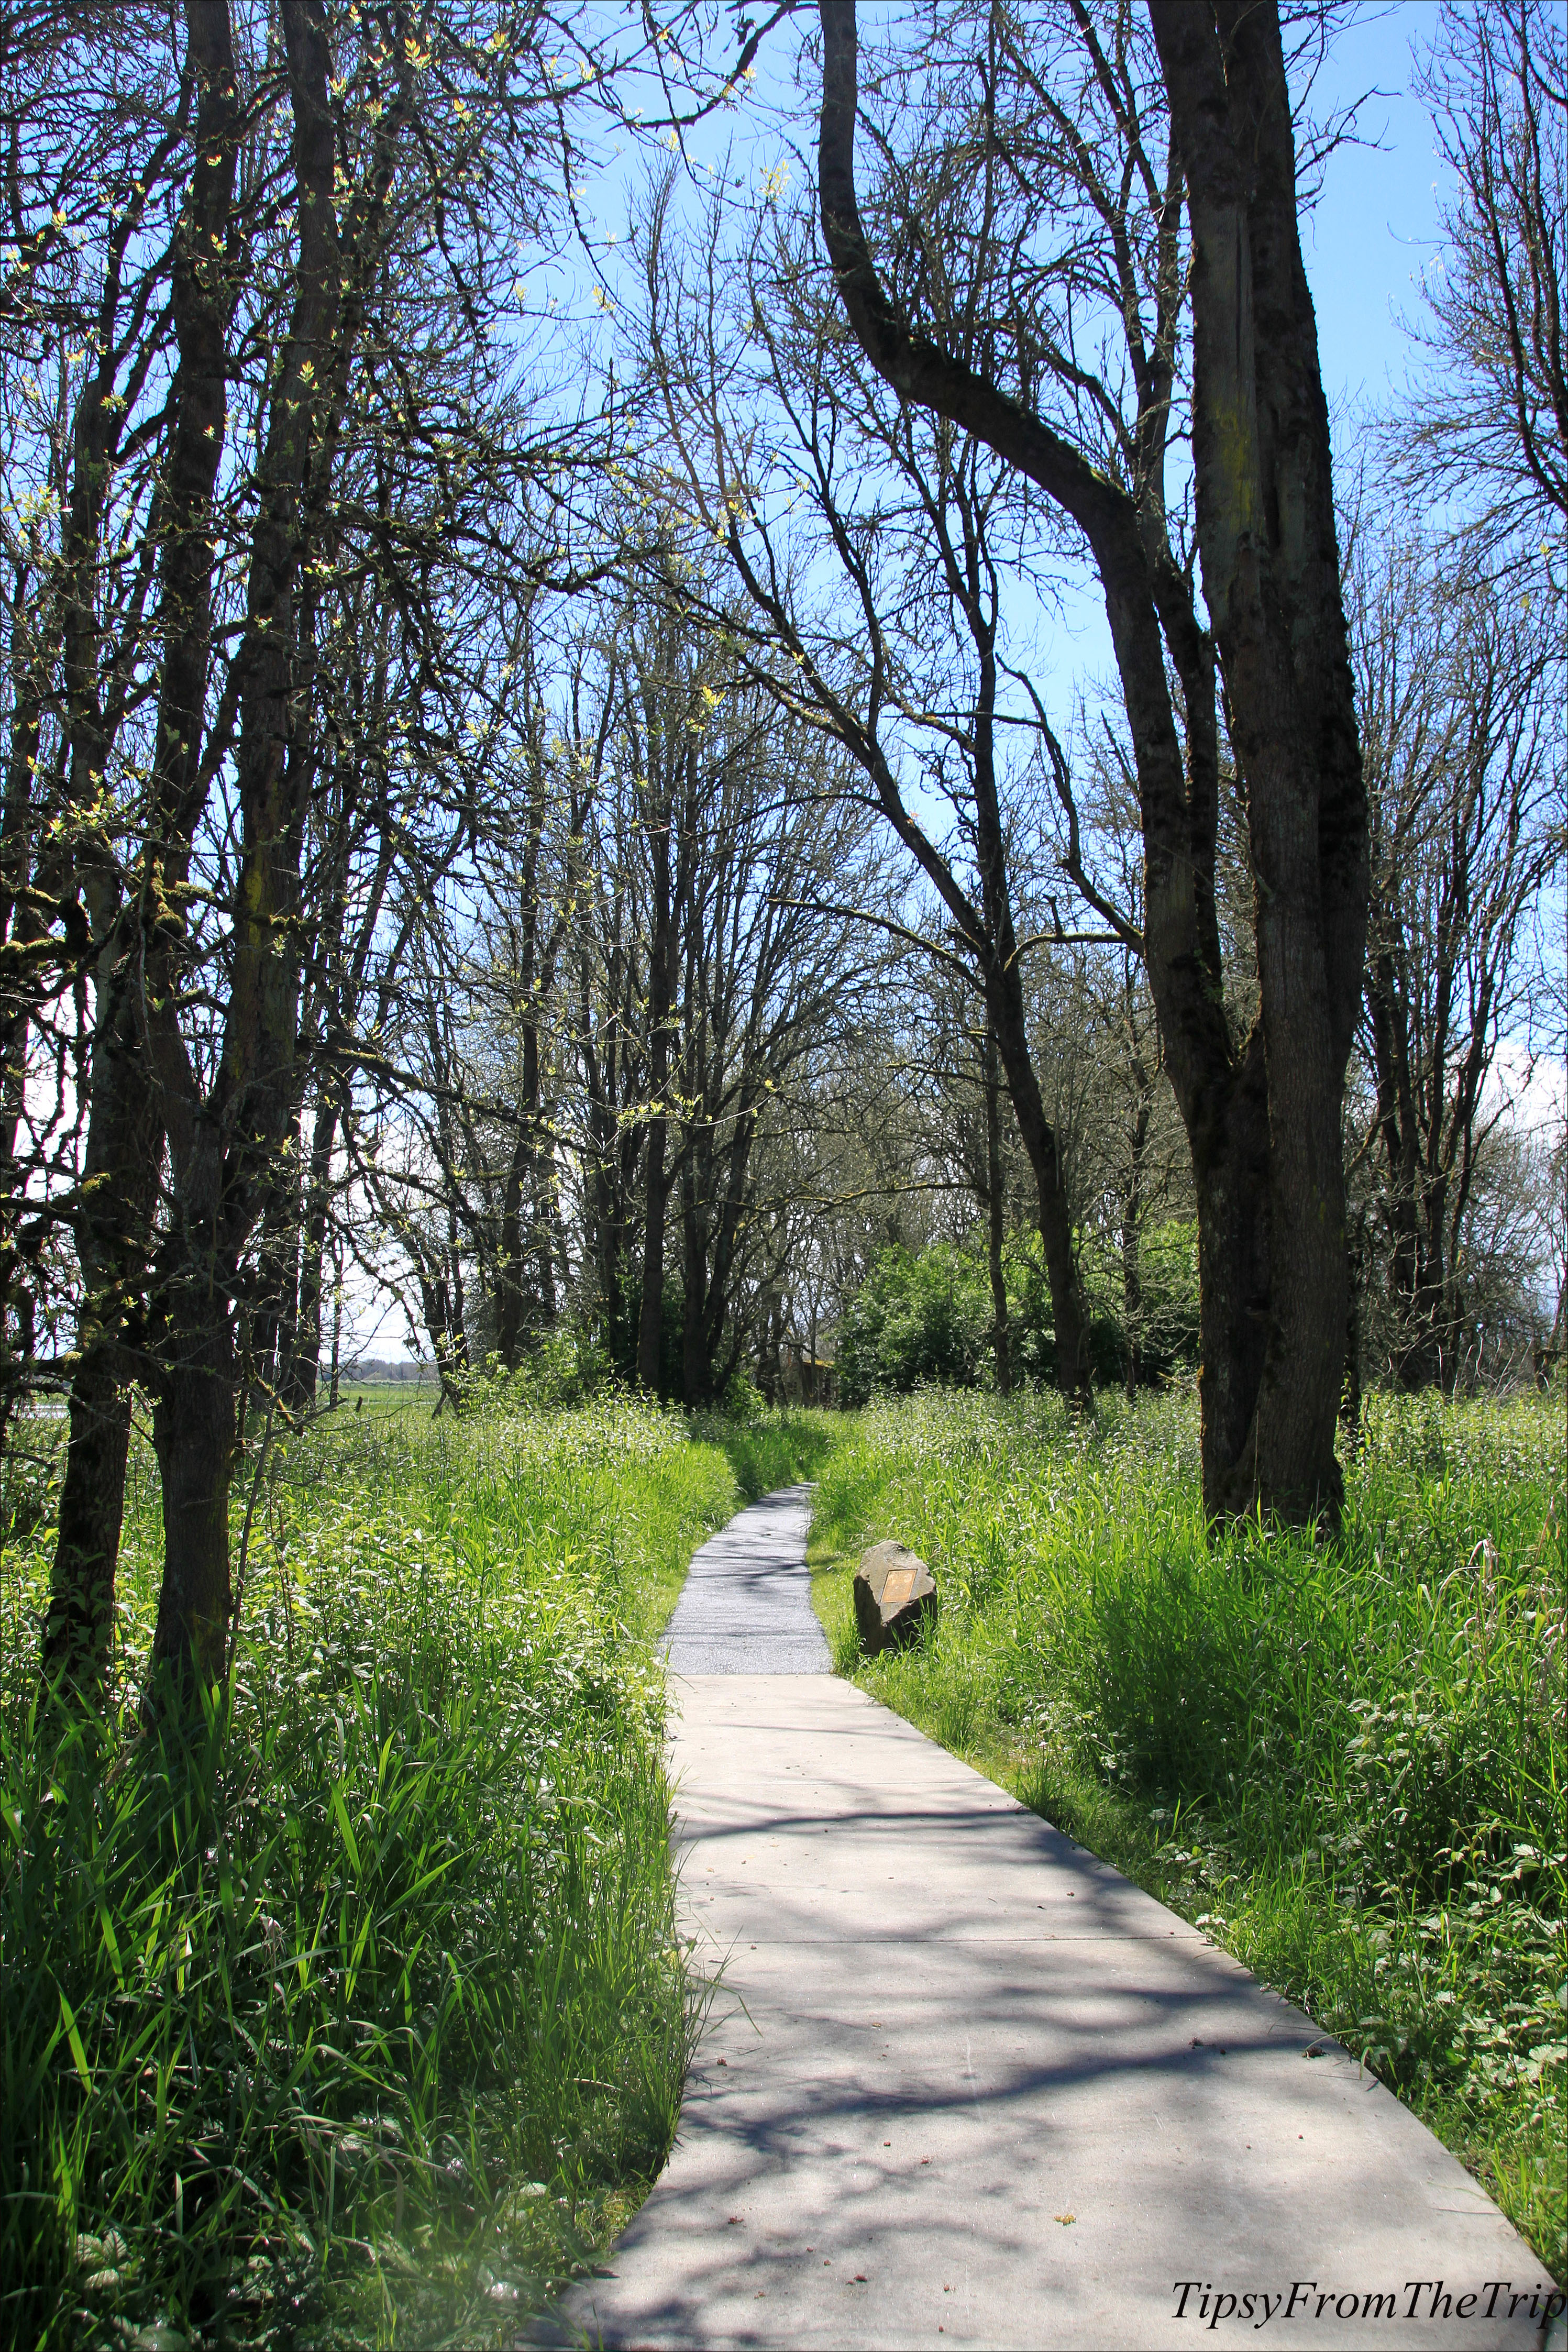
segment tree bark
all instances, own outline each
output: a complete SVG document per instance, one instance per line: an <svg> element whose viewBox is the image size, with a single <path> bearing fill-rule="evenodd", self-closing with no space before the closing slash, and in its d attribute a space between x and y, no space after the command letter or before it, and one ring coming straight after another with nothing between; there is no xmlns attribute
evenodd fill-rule
<svg viewBox="0 0 1568 2352"><path fill-rule="evenodd" d="M544 810L542 796L531 801L525 846L519 880L521 953L517 984L523 1008L521 1021L522 1074L517 1132L504 1185L497 1278L496 1326L498 1352L506 1370L514 1370L520 1360L527 1305L526 1282L531 1272L540 1272L539 1306L552 1320L552 1292L548 1218L541 1220L539 1142L542 1110L540 1042L540 1009L551 988L554 948L548 948L541 962L539 864Z"/></svg>
<svg viewBox="0 0 1568 2352"><path fill-rule="evenodd" d="M683 1253L682 1399L688 1412L710 1402L711 1391L711 1365L704 1342L704 1312L707 1285L706 1255L699 1213L698 1191L700 1179L710 1176L710 1160L705 1156L700 1166L697 1152L689 1145L683 1160L681 1183Z"/></svg>
<svg viewBox="0 0 1568 2352"><path fill-rule="evenodd" d="M653 811L648 826L653 897L648 978L648 1082L651 1108L647 1129L643 1266L637 1347L637 1378L643 1388L657 1391L660 1382L665 1246L668 1190L667 1095L670 1077L671 1045L670 1017L674 1000L679 888L672 869L670 833L676 821L677 777L667 772L658 806ZM647 753L650 780L656 757L664 759L668 770L674 755L660 739L660 728L650 700ZM683 878L687 861L684 852L676 861Z"/></svg>
<svg viewBox="0 0 1568 2352"><path fill-rule="evenodd" d="M1151 16L1187 180L1193 239L1194 440L1196 517L1205 592L1224 674L1233 742L1244 779L1256 896L1255 933L1268 1104L1269 1291L1268 1336L1253 1423L1233 1473L1233 1506L1245 1508L1255 1496L1285 1518L1337 1517L1343 1488L1333 1451L1348 1316L1347 1239L1342 1134L1343 1080L1361 999L1368 888L1366 812L1332 496L1329 427L1311 302L1300 255L1289 100L1277 11L1220 0L1209 10L1151 0Z"/></svg>
<svg viewBox="0 0 1568 2352"><path fill-rule="evenodd" d="M981 877L983 927L982 957L989 1037L994 1040L1036 1186L1037 1216L1051 1298L1058 1386L1073 1404L1087 1406L1092 1402L1092 1383L1070 1206L1055 1129L1047 1115L1029 1044L1022 971L1008 883L1005 833L994 765L996 667L994 631L971 614L982 667L976 712L973 767L977 848Z"/></svg>
<svg viewBox="0 0 1568 2352"><path fill-rule="evenodd" d="M987 949L984 964L987 1014L1023 1144L1035 1179L1037 1224L1044 1250L1057 1354L1057 1382L1074 1404L1089 1405L1093 1391L1070 1209L1054 1128L1047 1119L1027 1039L1026 1009L1010 910L1003 909L999 939Z"/></svg>
<svg viewBox="0 0 1568 2352"><path fill-rule="evenodd" d="M1142 1344L1144 1299L1141 1260L1143 1201L1142 1170L1135 1151L1135 1157L1121 1205L1121 1244L1125 1360L1124 1387L1129 1402L1134 1398L1142 1374L1144 1358Z"/></svg>
<svg viewBox="0 0 1568 2352"><path fill-rule="evenodd" d="M637 1364L638 1381L647 1390L657 1392L660 1382L665 1234L668 1189L665 1167L666 1120L661 1112L649 1120L645 1166L644 1245ZM654 1055L653 1084L662 1088L664 1082L659 1067L664 1056Z"/></svg>
<svg viewBox="0 0 1568 2352"><path fill-rule="evenodd" d="M73 1380L69 1396L67 1467L58 1510L57 1541L42 1651L42 1675L89 1697L100 1688L112 1648L114 1588L122 1521L132 1412L132 1391L119 1379L108 1349L93 1349Z"/></svg>
<svg viewBox="0 0 1568 2352"><path fill-rule="evenodd" d="M84 1283L78 1333L79 1354L68 1409L68 1444L41 1656L42 1674L89 1695L100 1685L109 1660L132 1414L126 1325L144 1290L158 1187L163 1129L139 1057L129 975L122 967L100 978L104 1011L94 1039L92 1092L84 1172L88 1210L78 1224L78 1252Z"/></svg>
<svg viewBox="0 0 1568 2352"><path fill-rule="evenodd" d="M988 1273L993 1304L992 1339L997 1392L1005 1397L1013 1388L1008 1307L1003 1259L1005 1208L1000 1128L1000 1089L994 1034L988 1025L984 1037L983 1078L984 1101Z"/></svg>
<svg viewBox="0 0 1568 2352"><path fill-rule="evenodd" d="M271 400L250 562L236 768L242 837L235 890L232 974L217 1066L209 1087L200 1080L174 1012L184 929L174 909L149 962L147 1048L164 1105L174 1204L168 1286L168 1337L155 1415L155 1435L165 1496L165 1607L160 1604L149 1693L163 1679L183 1697L226 1669L229 1601L226 1512L236 1411L232 1311L240 1259L282 1142L298 1110L299 901L304 807L314 767L308 692L312 590L300 595L301 565L323 511L348 378L344 320L363 300L363 269L351 297L336 228L333 121L328 97L331 61L321 0L281 0L280 19L292 106L299 246L294 307ZM383 211L392 164L384 124L368 236Z"/></svg>
<svg viewBox="0 0 1568 2352"><path fill-rule="evenodd" d="M205 1297L175 1305L176 1350L161 1370L153 1417L153 1439L161 1474L164 1535L163 1564L146 1703L154 1711L172 1695L178 1712L187 1710L199 1690L221 1682L227 1666L232 1606L228 1537L228 1504L235 1454L237 1377L230 1318ZM165 1675L173 1690L160 1687Z"/></svg>
<svg viewBox="0 0 1568 2352"><path fill-rule="evenodd" d="M314 1407L318 1389L322 1328L323 1267L331 1193L331 1160L337 1139L339 1108L335 1086L324 1082L315 1107L305 1189L300 1253L297 1309L286 1384L281 1384L281 1400L294 1416L308 1416Z"/></svg>

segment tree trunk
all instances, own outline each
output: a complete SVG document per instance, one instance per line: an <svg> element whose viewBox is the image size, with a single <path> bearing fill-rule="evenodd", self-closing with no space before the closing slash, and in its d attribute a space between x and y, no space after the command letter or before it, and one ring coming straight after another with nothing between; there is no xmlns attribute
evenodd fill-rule
<svg viewBox="0 0 1568 2352"><path fill-rule="evenodd" d="M27 887L35 880L38 850L47 832L48 794L39 788L41 719L48 672L36 616L28 614L32 581L26 562L17 562L11 602L10 709L4 804L0 812L0 951L41 947L49 929ZM13 1414L31 1370L35 1349L32 1296L24 1280L25 1255L17 1247L17 1227L26 1207L26 1171L17 1165L16 1140L27 1097L29 1048L38 979L18 976L0 990L0 1453L4 1453ZM17 1333L13 1348L10 1327L14 1319Z"/></svg>
<svg viewBox="0 0 1568 2352"><path fill-rule="evenodd" d="M322 1325L323 1267L331 1190L331 1160L336 1143L339 1112L335 1091L324 1085L315 1108L306 1185L299 1266L298 1306L286 1386L282 1386L282 1402L295 1417L307 1417L314 1408L318 1388Z"/></svg>
<svg viewBox="0 0 1568 2352"><path fill-rule="evenodd" d="M505 1181L497 1277L496 1322L498 1349L506 1370L514 1370L520 1361L527 1305L525 1276L542 1263L542 1307L551 1293L549 1223L540 1226L538 1141L542 1120L542 1090L536 980L538 916L537 864L539 825L531 825L521 887L523 903L523 942L520 984L529 1012L521 1030L522 1055L521 1099L517 1107L518 1129ZM531 1228L524 1238L525 1211Z"/></svg>
<svg viewBox="0 0 1568 2352"><path fill-rule="evenodd" d="M59 1679L89 1696L102 1686L111 1649L115 1575L121 1529L132 1412L131 1391L117 1376L108 1349L89 1343L70 1390L67 1464L58 1512L57 1544L41 1658L45 1681Z"/></svg>
<svg viewBox="0 0 1568 2352"><path fill-rule="evenodd" d="M1348 1274L1348 1303L1345 1369L1340 1412L1341 1423L1352 1439L1359 1429L1363 1399L1361 1352L1361 1309L1366 1263L1366 1212L1363 1207L1352 1223L1350 1239Z"/></svg>
<svg viewBox="0 0 1568 2352"><path fill-rule="evenodd" d="M174 1210L165 1352L158 1378L155 1435L165 1500L165 1581L152 1662L154 1675L183 1700L223 1668L228 1622L227 1506L237 1404L230 1307L245 1248L301 1096L297 1068L300 951L300 873L306 809L315 773L312 696L315 588L308 560L320 541L369 255L374 250L392 177L394 129L384 121L376 145L372 202L357 224L365 240L346 273L334 203L336 153L329 87L331 65L322 0L283 0L279 13L291 98L299 250L289 331L273 379L249 564L235 771L240 843L234 882L231 977L216 1067L204 1083L175 1011L185 945L181 924L168 919L147 941L147 1049L163 1102ZM191 837L175 833L166 877L176 882L190 861Z"/></svg>
<svg viewBox="0 0 1568 2352"><path fill-rule="evenodd" d="M983 962L989 1035L995 1043L1020 1134L1036 1181L1037 1215L1051 1298L1058 1386L1072 1405L1088 1407L1092 1402L1092 1384L1071 1214L1056 1131L1047 1118L1029 1045L1020 956L1012 910L1003 818L994 765L994 714L997 677L994 626L972 603L969 620L980 657L980 684L975 714L973 780L984 942Z"/></svg>
<svg viewBox="0 0 1568 2352"><path fill-rule="evenodd" d="M704 1342L704 1308L707 1276L706 1259L697 1197L700 1180L711 1174L711 1163L706 1155L700 1164L695 1148L689 1143L683 1163L681 1190L683 1246L682 1397L688 1412L709 1402L711 1392L711 1366Z"/></svg>
<svg viewBox="0 0 1568 2352"><path fill-rule="evenodd" d="M637 1379L645 1389L656 1392L660 1384L665 1245L668 1197L666 1097L669 1082L670 1049L669 1018L674 994L675 910L670 862L671 791L662 814L649 825L654 903L648 983L648 1083L651 1106L646 1146L644 1245L637 1352Z"/></svg>
<svg viewBox="0 0 1568 2352"><path fill-rule="evenodd" d="M1131 1055L1131 1074L1135 1090L1131 1128L1127 1134L1129 1173L1121 1205L1121 1239L1126 1394L1130 1402L1134 1397L1144 1370L1144 1297L1142 1275L1142 1244L1145 1210L1145 1162L1152 1108L1152 1082L1139 1035L1132 961L1124 953L1123 971L1124 1015Z"/></svg>
<svg viewBox="0 0 1568 2352"><path fill-rule="evenodd" d="M154 1444L160 1465L164 1529L163 1569L151 1665L148 1702L158 1705L161 1676L167 1675L176 1705L183 1710L199 1689L220 1682L226 1669L232 1606L228 1540L228 1502L235 1453L236 1373L231 1320L216 1286L199 1284L182 1283L176 1350L162 1370L153 1420Z"/></svg>
<svg viewBox="0 0 1568 2352"><path fill-rule="evenodd" d="M329 1410L335 1412L340 1404L340 1386L342 1303L342 1249L334 1249L333 1257L334 1276L332 1300L332 1329L330 1370Z"/></svg>
<svg viewBox="0 0 1568 2352"><path fill-rule="evenodd" d="M1366 812L1333 507L1329 428L1311 301L1300 257L1291 116L1277 10L1151 0L1151 16L1187 180L1193 242L1194 503L1205 593L1223 670L1232 740L1246 788L1268 1105L1268 1288L1267 1340L1249 1436L1231 1475L1230 1507L1261 1506L1285 1519L1338 1518L1343 1486L1334 1450L1349 1304L1342 1122L1343 1080L1362 995L1368 884Z"/></svg>
<svg viewBox="0 0 1568 2352"><path fill-rule="evenodd" d="M563 1270L567 1263L563 1222L560 1213L553 1148L545 1139L535 1150L533 1161L533 1243L536 1255L539 1312L542 1328L546 1332L552 1330L557 1319L556 1263L558 1250ZM564 1270L562 1280L570 1279Z"/></svg>
<svg viewBox="0 0 1568 2352"><path fill-rule="evenodd" d="M249 1305L243 1370L248 1375L251 1392L246 1401L246 1414L280 1394L289 1378L298 1319L302 1217L296 1122L265 1203L260 1224L256 1275ZM242 1413L241 1434L247 1423Z"/></svg>
<svg viewBox="0 0 1568 2352"><path fill-rule="evenodd" d="M1000 1130L1000 1092L994 1033L988 1027L984 1040L984 1075L986 1164L987 1261L993 1307L992 1338L997 1392L1005 1396L1012 1391L1012 1371L1008 1308L1003 1259L1005 1209Z"/></svg>
<svg viewBox="0 0 1568 2352"><path fill-rule="evenodd" d="M1021 980L1009 917L999 947L989 961L986 976L988 1013L1019 1131L1035 1178L1037 1216L1052 1305L1058 1387L1073 1404L1083 1406L1091 1402L1092 1385L1070 1208L1063 1179L1056 1134L1047 1116L1028 1045Z"/></svg>
<svg viewBox="0 0 1568 2352"><path fill-rule="evenodd" d="M106 1663L130 1426L129 1400L110 1399L127 1369L119 1343L126 1310L143 1287L165 1129L140 1027L137 1001L148 992L135 909L94 921L100 936L99 1015L92 1062L86 1161L91 1185L77 1226L87 1339L73 1383L67 1462L44 1652L44 1670L96 1678ZM241 132L226 0L187 0L187 64L199 87L192 174L175 242L171 294L179 359L172 393L175 420L164 475L160 610L163 659L154 740L154 813L145 893L153 923L170 920L166 884L183 880L177 854L160 870L199 759L208 660L214 553L210 532L213 492L223 452L226 413L226 336L233 296L218 261L227 233ZM73 1645L87 1635L100 1643L89 1663Z"/></svg>
<svg viewBox="0 0 1568 2352"><path fill-rule="evenodd" d="M665 1167L666 1120L661 1112L650 1120L647 1132L645 1185L644 1245L637 1349L637 1379L644 1388L657 1392L660 1382L665 1234L668 1192ZM661 1076L654 1080L662 1092L663 1080Z"/></svg>
<svg viewBox="0 0 1568 2352"><path fill-rule="evenodd" d="M93 1074L84 1169L88 1206L78 1224L77 1244L83 1289L78 1333L79 1354L69 1397L68 1445L41 1661L46 1677L62 1677L86 1693L99 1686L107 1669L131 1422L125 1328L127 1310L144 1285L159 1178L162 1136L156 1105L136 1057L135 1021L127 972L100 969L102 1019L94 1040Z"/></svg>
<svg viewBox="0 0 1568 2352"><path fill-rule="evenodd" d="M1124 1347L1124 1390L1129 1403L1134 1400L1143 1370L1142 1335L1143 1297L1141 1270L1141 1202L1139 1181L1134 1175L1123 1202L1121 1226L1121 1246Z"/></svg>
<svg viewBox="0 0 1568 2352"><path fill-rule="evenodd" d="M1234 1509L1237 1469L1247 1464L1267 1345L1270 1288L1268 1099L1261 1033L1255 1027L1233 1084L1222 1095L1215 1116L1194 1140L1194 1169L1199 1242L1201 1454L1205 1503L1214 1510L1219 1498L1231 1495Z"/></svg>
<svg viewBox="0 0 1568 2352"><path fill-rule="evenodd" d="M503 1184L502 1205L495 1276L495 1321L497 1350L505 1371L516 1370L520 1359L523 1312L522 1202L530 1157L526 1127L521 1118Z"/></svg>

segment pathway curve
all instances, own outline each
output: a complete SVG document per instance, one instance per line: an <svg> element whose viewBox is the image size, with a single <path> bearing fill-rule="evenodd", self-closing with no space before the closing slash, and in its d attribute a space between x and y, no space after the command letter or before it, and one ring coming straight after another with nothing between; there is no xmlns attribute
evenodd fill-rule
<svg viewBox="0 0 1568 2352"><path fill-rule="evenodd" d="M699 1554L670 1629L673 1753L685 1916L701 1963L722 1972L667 2170L597 2276L578 2284L545 2340L626 2347L1162 2347L1247 2341L1266 2347L1537 2347L1547 2273L1458 2163L1387 2091L1194 1929L851 1685L828 1675L823 1637L804 1626L805 1497L799 1488L752 1507ZM735 1670L757 1644L774 1671Z"/></svg>

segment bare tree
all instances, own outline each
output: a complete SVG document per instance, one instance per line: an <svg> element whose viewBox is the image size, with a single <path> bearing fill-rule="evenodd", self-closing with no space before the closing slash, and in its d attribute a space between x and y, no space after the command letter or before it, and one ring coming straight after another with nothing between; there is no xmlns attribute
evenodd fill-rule
<svg viewBox="0 0 1568 2352"><path fill-rule="evenodd" d="M1488 1092L1503 1039L1529 1040L1541 968L1540 896L1563 867L1559 740L1552 719L1555 633L1542 606L1528 612L1487 577L1475 549L1447 559L1401 522L1381 538L1365 533L1352 568L1352 638L1365 755L1372 847L1372 896L1362 1042L1376 1095L1369 1138L1382 1169L1376 1204L1394 1333L1391 1370L1401 1386L1455 1381L1468 1346L1464 1238L1483 1144L1506 1114L1506 1092Z"/></svg>
<svg viewBox="0 0 1568 2352"><path fill-rule="evenodd" d="M91 945L94 1029L79 1076L88 1110L84 1180L71 1205L84 1283L47 1664L84 1681L100 1669L108 1629L131 1379L152 1391L166 1538L153 1665L186 1691L223 1671L231 1633L226 1501L241 1431L245 1302L276 1287L252 1263L255 1235L276 1265L277 1205L317 1049L325 1050L317 918L337 905L321 828L350 818L335 743L352 690L352 664L334 680L342 590L357 580L390 606L431 707L440 705L440 593L427 593L452 545L516 548L515 515L549 509L546 556L566 537L574 423L558 403L542 426L517 394L517 351L489 332L513 289L517 247L539 236L572 173L574 108L596 101L597 70L564 95L551 61L559 29L500 10L363 10L330 0L279 0L275 12L232 14L227 0L187 0L184 18L148 12L145 36L174 95L164 110L171 233L133 248L148 256L140 314L159 328L139 377L119 329L98 357L111 372L100 406L129 462L81 474L111 486L113 511L84 538L82 584L68 589L59 664L65 769L92 784L72 794L62 927L79 922ZM97 689L109 651L126 667L137 730L107 735ZM136 583L128 625L103 640L102 551ZM119 214L93 215L111 265Z"/></svg>
<svg viewBox="0 0 1568 2352"><path fill-rule="evenodd" d="M712 782L697 813L700 839L681 920L677 1090L683 1261L682 1394L689 1407L721 1393L747 1339L753 1201L767 1166L753 1157L769 1134L798 1114L801 1081L853 1036L862 989L865 944L853 912L880 880L868 850L869 818L842 790L835 749L805 725L782 726L773 699L731 668L710 722L716 757Z"/></svg>
<svg viewBox="0 0 1568 2352"><path fill-rule="evenodd" d="M698 627L689 611L695 565L668 548L656 564L591 597L573 629L555 637L532 603L520 609L505 667L514 683L511 745L490 793L472 793L473 840L450 889L426 892L395 990L385 1095L359 1161L416 1320L427 1333L451 1401L493 1353L509 1371L563 1322L649 1388L700 1406L721 1392L753 1339L780 1271L774 1240L798 1195L797 1119L854 1023L861 988L851 921L833 894L871 895L867 815L839 791L831 749L816 730L786 723L737 661L731 632Z"/></svg>
<svg viewBox="0 0 1568 2352"><path fill-rule="evenodd" d="M1005 648L1002 546L1015 536L1006 475L982 444L891 400L844 337L802 252L798 222L759 240L742 285L761 365L742 381L768 420L735 411L733 364L720 299L716 216L692 276L709 290L679 301L662 201L655 204L644 260L650 344L669 430L701 521L725 543L751 604L745 630L753 672L784 708L832 731L859 772L858 790L883 820L941 912L931 950L967 970L981 999L1030 1169L1056 1327L1058 1379L1069 1398L1087 1403L1091 1386L1068 1192L1025 1018L1026 957L1039 943L1019 929L1014 826L1027 744L1037 734L1059 755L1037 697L1019 711ZM945 835L916 804L951 813ZM768 476L779 496L773 514L761 485Z"/></svg>
<svg viewBox="0 0 1568 2352"><path fill-rule="evenodd" d="M1145 856L1144 949L1172 1079L1193 1146L1201 1236L1205 1500L1211 1512L1261 1508L1291 1519L1337 1515L1342 1482L1333 1450L1348 1288L1340 1107L1359 1003L1366 898L1365 808L1339 576L1327 416L1298 227L1298 155L1278 7L1150 0L1147 37L1124 7L973 8L900 77L923 92L918 153L889 116L885 65L868 126L883 157L875 195L891 280L878 267L858 199L858 45L853 0L822 0L823 88L817 163L822 232L849 324L891 388L988 443L1088 547L1103 587L1136 764ZM1227 1024L1213 887L1221 770L1215 683L1222 679L1254 870L1258 1022L1238 1041ZM1194 510L1212 638L1196 614L1190 567L1173 538L1165 491L1166 452L1180 425L1184 321L1190 319ZM1124 357L1113 363L1100 320L1119 320Z"/></svg>
<svg viewBox="0 0 1568 2352"><path fill-rule="evenodd" d="M1533 564L1568 515L1568 358L1564 348L1563 287L1568 276L1568 26L1552 0L1447 0L1416 76L1416 89L1431 109L1439 154L1454 179L1440 210L1444 246L1425 276L1427 316L1413 331L1430 359L1413 387L1408 414L1395 427L1395 459L1427 494L1457 499L1489 550L1511 541Z"/></svg>

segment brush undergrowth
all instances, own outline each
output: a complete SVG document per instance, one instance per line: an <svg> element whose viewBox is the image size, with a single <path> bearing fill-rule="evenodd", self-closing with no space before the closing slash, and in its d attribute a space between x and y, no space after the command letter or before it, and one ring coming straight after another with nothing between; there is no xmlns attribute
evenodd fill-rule
<svg viewBox="0 0 1568 2352"><path fill-rule="evenodd" d="M667 2153L701 1998L677 1945L661 1744L663 1685L651 1648L697 1540L732 1511L760 1465L777 1484L821 1451L821 1430L777 1421L695 1443L679 1416L608 1400L553 1414L480 1406L456 1423L416 1408L338 1415L266 1450L245 1552L241 1641L232 1685L187 1734L135 1737L132 1713L149 1644L162 1534L151 1458L137 1446L121 1568L114 1705L92 1724L50 1713L34 1678L50 1529L24 1512L0 1562L0 2333L6 2343L172 2352L180 2344L481 2344L504 2338L621 2226Z"/></svg>
<svg viewBox="0 0 1568 2352"><path fill-rule="evenodd" d="M1246 1527L1210 1539L1198 1509L1196 1416L1191 1397L1101 1402L1089 1426L1069 1426L1055 1398L935 1393L872 1405L823 1472L814 1546L818 1602L841 1669L1191 1918L1365 2059L1470 2166L1560 2280L1568 2275L1563 2159L1568 1985L1564 1723L1567 1612L1561 1400L1460 1403L1372 1398L1349 1474L1345 1535L1339 1544ZM871 1664L859 1657L847 1591L854 1555L886 1534L925 1555L939 1575L942 1614L923 1648Z"/></svg>

